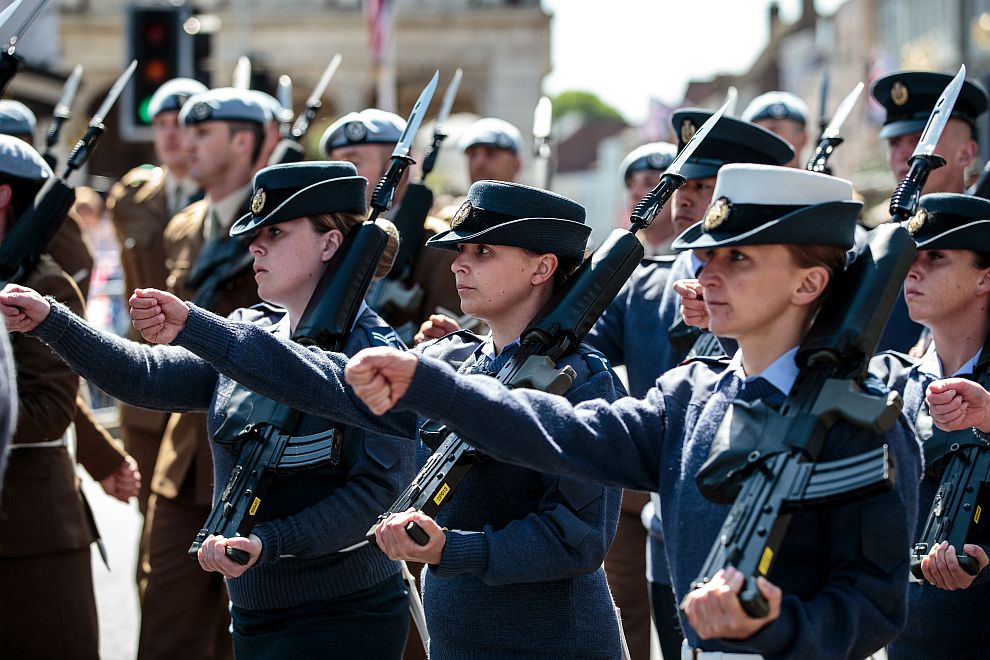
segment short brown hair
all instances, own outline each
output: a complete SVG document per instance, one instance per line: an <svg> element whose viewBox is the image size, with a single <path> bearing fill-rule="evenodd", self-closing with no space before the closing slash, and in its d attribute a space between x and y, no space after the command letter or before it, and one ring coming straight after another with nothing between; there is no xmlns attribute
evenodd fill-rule
<svg viewBox="0 0 990 660"><path fill-rule="evenodd" d="M365 214L349 212L336 212L319 214L307 217L316 233L324 233L334 230L338 230L346 237L351 230L362 223L367 218ZM384 218L379 218L374 222L388 234L388 241L376 269L374 276L375 280L385 277L391 269L399 248L399 232L392 222Z"/></svg>
<svg viewBox="0 0 990 660"><path fill-rule="evenodd" d="M824 291L815 302L815 308L819 307L831 290L837 276L844 271L847 261L847 249L838 246L824 245L807 245L785 244L796 266L800 268L809 268L819 266L824 267L829 273L829 282Z"/></svg>

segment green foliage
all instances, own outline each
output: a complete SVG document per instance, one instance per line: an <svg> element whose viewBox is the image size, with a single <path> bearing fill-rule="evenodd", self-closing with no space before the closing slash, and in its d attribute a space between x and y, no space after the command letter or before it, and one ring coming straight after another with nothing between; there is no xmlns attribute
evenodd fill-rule
<svg viewBox="0 0 990 660"><path fill-rule="evenodd" d="M620 112L600 99L597 95L590 92L577 90L571 90L560 93L552 99L553 107L553 118L555 122L562 117L572 113L581 118L582 122L597 119L614 119L626 121Z"/></svg>

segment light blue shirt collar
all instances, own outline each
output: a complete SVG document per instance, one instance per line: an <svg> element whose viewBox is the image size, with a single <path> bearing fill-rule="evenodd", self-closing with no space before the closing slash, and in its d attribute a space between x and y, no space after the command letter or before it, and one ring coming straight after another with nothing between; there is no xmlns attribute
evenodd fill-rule
<svg viewBox="0 0 990 660"><path fill-rule="evenodd" d="M497 357L494 346L493 336L490 332L482 344L479 349L484 356L490 359L493 359ZM512 347L520 344L520 339L518 338L503 347L503 352Z"/></svg>
<svg viewBox="0 0 990 660"><path fill-rule="evenodd" d="M704 262L696 256L694 250L690 251L690 256L692 271L695 277L696 277L700 270L703 266Z"/></svg>
<svg viewBox="0 0 990 660"><path fill-rule="evenodd" d="M786 395L789 394L799 372L795 359L799 347L796 346L784 353L768 366L762 373L754 374L746 374L743 368L741 351L737 351L731 359L720 379L725 378L732 374L737 376L745 382L751 381L758 377L762 377L782 393Z"/></svg>
<svg viewBox="0 0 990 660"><path fill-rule="evenodd" d="M918 371L932 377L937 380L946 377L943 372L943 367L933 342L918 365ZM982 346L981 349L961 366L952 376L957 376L963 374L968 375L974 372L976 364L980 357L982 352Z"/></svg>

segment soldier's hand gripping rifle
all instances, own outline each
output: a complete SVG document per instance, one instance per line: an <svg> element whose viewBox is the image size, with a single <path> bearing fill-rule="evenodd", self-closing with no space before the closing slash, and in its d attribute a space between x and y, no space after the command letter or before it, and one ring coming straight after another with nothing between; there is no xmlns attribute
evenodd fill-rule
<svg viewBox="0 0 990 660"><path fill-rule="evenodd" d="M764 617L769 606L756 585L757 576L767 576L776 560L792 514L801 509L835 505L891 487L895 472L886 445L859 455L830 462L818 462L828 430L839 420L875 432L886 432L895 422L902 406L896 393L885 396L863 385L862 379L915 254L914 242L905 229L893 223L875 229L863 251L833 285L836 289L825 302L796 356L800 371L791 391L778 411L761 401L751 404L735 401L716 435L715 446L728 448L713 454L695 477L704 496L716 502L734 502L693 588L704 585L720 570L735 566L747 580L738 598L749 617Z"/></svg>
<svg viewBox="0 0 990 660"><path fill-rule="evenodd" d="M721 570L733 565L747 580L738 598L744 610L755 619L768 614L768 604L756 586L756 576L767 576L776 558L792 514L799 509L834 504L865 496L892 483L893 473L886 447L838 461L816 463L828 428L841 418L858 427L881 432L891 427L900 411L899 398L891 395L886 400L865 390L861 382L915 253L914 242L901 222L915 214L920 193L930 171L945 162L933 152L964 82L965 70L963 66L936 104L912 158L910 171L897 187L891 203L892 223L873 230L863 251L836 281L837 292L826 300L796 359L801 369L790 394L778 412L760 401L753 406L736 402L715 439L730 450L712 456L698 473L698 486L709 500L734 502L694 586L701 586Z"/></svg>
<svg viewBox="0 0 990 660"><path fill-rule="evenodd" d="M447 137L444 126L453 106L462 76L462 69L457 69L445 92L439 111L435 120L432 141L424 156L421 179L407 184L401 205L392 220L401 237L399 249L392 267L387 276L375 284L369 298L369 305L387 315L397 312L409 313L418 308L425 292L409 281L418 255L424 244L424 224L434 201L433 192L424 182L426 176L433 170L442 145ZM410 343L417 328L410 322L395 330L405 343Z"/></svg>
<svg viewBox="0 0 990 660"><path fill-rule="evenodd" d="M319 110L322 106L322 98L341 61L341 55L336 53L323 72L313 91L307 100L304 110L297 116L289 129L283 132L284 136L274 150L269 160L270 165L304 161L305 152L301 142L308 132L311 124L315 119ZM285 109L291 106L291 87L288 92L290 105L284 100L286 88L281 78L279 82L280 101ZM291 108L287 113L287 121L291 121Z"/></svg>
<svg viewBox="0 0 990 660"><path fill-rule="evenodd" d="M36 196L33 204L14 223L0 248L0 280L3 284L20 281L32 272L38 261L66 217L75 199L75 189L67 180L72 172L84 165L105 128L102 122L133 73L137 62L133 62L121 75L92 119L86 133L78 142L70 154L65 171L61 176L53 176L46 181Z"/></svg>
<svg viewBox="0 0 990 660"><path fill-rule="evenodd" d="M249 535L270 482L277 472L311 468L334 460L339 454L339 434L335 429L306 436L292 436L303 415L290 407L267 400L268 405L256 405L255 409L269 411L260 419L247 425L239 439L242 444L236 463L219 498L188 551L193 560L197 558L198 550L210 535L229 537ZM388 206L402 173L409 162L408 149L436 88L436 74L414 107L407 128L392 159L399 172L384 177L375 190L371 217L358 229L353 230L330 263L297 326L293 339L302 344L315 344L328 351L340 352L355 320L387 242L386 233L373 222ZM243 565L249 560L248 552L228 547L225 555Z"/></svg>
<svg viewBox="0 0 990 660"><path fill-rule="evenodd" d="M83 72L82 64L77 64L64 85L58 102L54 109L53 117L45 138L45 149L43 157L53 171L57 171L57 157L54 150L58 142L61 130L65 122L71 119L71 107L79 86Z"/></svg>
<svg viewBox="0 0 990 660"><path fill-rule="evenodd" d="M221 535L225 537L249 536L274 474L313 468L339 459L341 440L337 428L305 436L294 436L303 414L287 406L264 399L268 405L254 405L264 419L250 420L237 439L240 449L236 462L217 501L187 552L195 560L201 546L210 535ZM373 222L366 222L352 230L331 261L316 288L292 338L302 345L317 345L327 351L341 351L344 345L387 242L387 234ZM228 547L225 555L243 566L250 556L244 551Z"/></svg>
<svg viewBox="0 0 990 660"><path fill-rule="evenodd" d="M676 189L687 181L679 172L686 161L725 112L727 103L706 121L662 176L660 182L633 210L630 230L616 229L597 251L587 259L552 298L520 337L520 347L495 377L509 388L521 387L562 394L570 388L575 374L569 366L557 369L557 362L575 349L641 261L645 249L635 233L649 225ZM433 518L481 456L465 439L440 425L428 423L421 430L421 437L435 451L417 476L381 517L413 507ZM426 545L429 536L415 523L410 523L405 530L417 544ZM374 526L366 536L374 544Z"/></svg>
<svg viewBox="0 0 990 660"><path fill-rule="evenodd" d="M988 519L990 500L990 443L985 436L971 428L950 432L943 431L932 424L931 437L922 438L926 469L944 469L921 537L912 549L911 570L916 579L925 579L920 565L931 549L945 541L955 550L958 563L968 575L977 575L980 570L978 561L963 552L963 546L968 543L987 545L990 541ZM980 358L974 368L973 378L985 389L990 388L990 340L984 344ZM932 420L924 408L918 413Z"/></svg>
<svg viewBox="0 0 990 660"><path fill-rule="evenodd" d="M843 139L840 135L840 130L856 103L864 88L864 84L860 82L845 98L840 104L828 125L823 129L819 137L816 149L808 161L805 168L810 171L827 174L832 174L831 169L827 163L836 146L842 143Z"/></svg>

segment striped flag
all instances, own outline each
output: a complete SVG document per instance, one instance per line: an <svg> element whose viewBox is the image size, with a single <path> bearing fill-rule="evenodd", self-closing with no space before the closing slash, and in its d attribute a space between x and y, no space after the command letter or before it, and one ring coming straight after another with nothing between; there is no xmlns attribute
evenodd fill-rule
<svg viewBox="0 0 990 660"><path fill-rule="evenodd" d="M383 64L387 58L390 45L395 8L395 0L364 0L364 11L368 26L371 51L374 63Z"/></svg>

